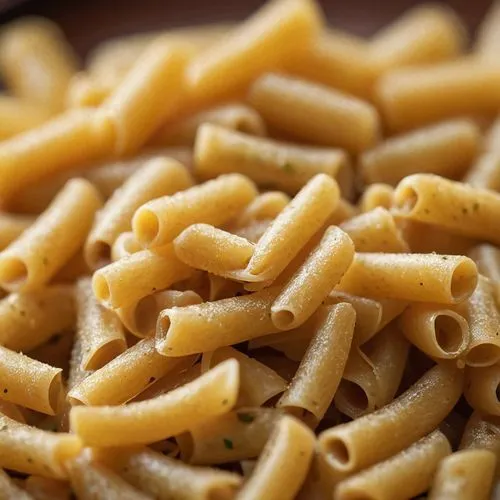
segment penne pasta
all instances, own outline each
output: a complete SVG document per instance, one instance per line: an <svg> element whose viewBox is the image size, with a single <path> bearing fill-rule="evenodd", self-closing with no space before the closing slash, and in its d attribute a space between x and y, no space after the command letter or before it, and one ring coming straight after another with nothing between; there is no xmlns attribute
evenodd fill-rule
<svg viewBox="0 0 500 500"><path fill-rule="evenodd" d="M356 295L378 298L392 298L402 300L424 302L433 302L443 304L453 304L458 303L470 296L475 288L478 279L476 266L471 259L461 256L446 256L434 254L398 254L376 253L356 253L353 262L336 289L340 291Z"/></svg>
<svg viewBox="0 0 500 500"><path fill-rule="evenodd" d="M491 415L500 416L500 403L497 395L497 391L500 384L500 368L496 365L484 367L472 367L466 370L466 382L464 390L464 395L467 401L472 408L487 415Z"/></svg>
<svg viewBox="0 0 500 500"><path fill-rule="evenodd" d="M495 246L487 244L481 244L476 246L469 251L469 255L476 263L479 273L489 279L496 289L495 294L496 300L498 304L498 286L500 283L500 250Z"/></svg>
<svg viewBox="0 0 500 500"><path fill-rule="evenodd" d="M73 407L70 414L70 428L87 445L96 447L119 446L150 443L179 434L194 427L208 418L217 416L230 411L236 402L239 386L239 368L236 360L227 360L195 380L185 385L152 400L132 403L125 406Z"/></svg>
<svg viewBox="0 0 500 500"><path fill-rule="evenodd" d="M472 164L479 150L481 137L479 129L472 120L461 119L449 121L426 127L387 140L375 148L363 153L360 158L360 171L365 184L384 183L394 186L408 175L420 173L429 173L451 178L460 178Z"/></svg>
<svg viewBox="0 0 500 500"><path fill-rule="evenodd" d="M362 194L358 203L361 212L369 212L379 207L389 209L392 207L394 188L388 184L380 183L375 183L365 187L366 188Z"/></svg>
<svg viewBox="0 0 500 500"><path fill-rule="evenodd" d="M463 178L463 182L475 188L484 189L488 189L494 191L500 191L500 176L498 172L500 168L500 158L496 152L487 152L480 156L472 165Z"/></svg>
<svg viewBox="0 0 500 500"><path fill-rule="evenodd" d="M48 478L42 476L30 475L25 482L25 490L36 500L70 500L71 493L69 484L64 481Z"/></svg>
<svg viewBox="0 0 500 500"><path fill-rule="evenodd" d="M172 159L159 157L148 161L147 163L128 178L120 189L116 191L99 212L92 229L85 243L85 259L90 268L95 269L108 264L111 260L111 247L120 234L131 229L131 220L136 210L145 203L153 199L168 195L189 188L192 184L191 176L183 165Z"/></svg>
<svg viewBox="0 0 500 500"><path fill-rule="evenodd" d="M79 72L73 75L69 82L65 101L66 107L71 109L76 108L89 107L96 108L101 105L114 89L114 86L108 82L97 78L87 72Z"/></svg>
<svg viewBox="0 0 500 500"><path fill-rule="evenodd" d="M0 490L2 494L2 500L33 500L34 497L17 485L9 475L2 469L0 469Z"/></svg>
<svg viewBox="0 0 500 500"><path fill-rule="evenodd" d="M111 262L115 262L121 259L143 250L142 246L138 243L132 231L128 231L120 234L116 239L113 244L111 248Z"/></svg>
<svg viewBox="0 0 500 500"><path fill-rule="evenodd" d="M497 457L497 460L500 453L500 428L498 419L494 416L484 416L477 412L473 412L465 427L460 444L460 449L485 449L493 451Z"/></svg>
<svg viewBox="0 0 500 500"><path fill-rule="evenodd" d="M291 199L284 193L280 191L268 191L258 196L248 205L235 222L234 224L237 228L255 221L267 220L276 218L283 209L287 206Z"/></svg>
<svg viewBox="0 0 500 500"><path fill-rule="evenodd" d="M305 354L293 379L287 389L279 400L276 406L298 412L298 416L304 419L314 427L322 420L333 399L346 364L353 336L355 317L354 308L348 304L340 304L323 309L321 313L321 318Z"/></svg>
<svg viewBox="0 0 500 500"><path fill-rule="evenodd" d="M95 214L101 203L100 195L91 184L81 179L76 179L68 182L49 207L30 228L8 246L0 255L0 283L3 288L10 291L29 291L38 289L47 283L77 251L83 242L91 226Z"/></svg>
<svg viewBox="0 0 500 500"><path fill-rule="evenodd" d="M20 236L32 225L35 219L28 216L0 213L0 250L6 249L5 248Z"/></svg>
<svg viewBox="0 0 500 500"><path fill-rule="evenodd" d="M242 238L246 239L250 242L256 244L261 238L265 233L273 221L273 219L264 219L262 220L253 221L245 225L234 230L234 234Z"/></svg>
<svg viewBox="0 0 500 500"><path fill-rule="evenodd" d="M465 318L453 310L447 309L440 305L426 304L415 304L410 305L403 313L400 319L401 329L407 339L430 357L441 359L455 359L461 356L469 347L471 336L468 323Z"/></svg>
<svg viewBox="0 0 500 500"><path fill-rule="evenodd" d="M316 174L323 173L336 179L343 195L350 199L353 193L353 174L347 155L341 149L298 146L293 146L266 138L254 137L213 124L208 123L200 126L197 134L194 151L195 171L202 178L210 178L236 171L247 176L263 188L270 186L274 189L280 189L290 194L294 194Z"/></svg>
<svg viewBox="0 0 500 500"><path fill-rule="evenodd" d="M22 423L26 423L26 420L21 410L15 405L9 402L4 400L0 400L0 413L12 419Z"/></svg>
<svg viewBox="0 0 500 500"><path fill-rule="evenodd" d="M257 195L257 191L253 183L247 178L238 174L231 174L205 183L174 195L160 198L147 203L138 209L133 217L132 224L134 234L139 242L144 246L155 247L169 243L186 228L195 223L204 223L218 226L228 222L239 214Z"/></svg>
<svg viewBox="0 0 500 500"><path fill-rule="evenodd" d="M268 125L297 139L310 143L343 148L354 154L358 154L374 146L379 139L380 131L379 117L375 108L368 103L357 98L318 84L278 74L264 74L251 85L248 101L260 114Z"/></svg>
<svg viewBox="0 0 500 500"><path fill-rule="evenodd" d="M358 497L368 500L380 500L388 498L397 499L404 499L414 497L426 491L431 484L436 470L441 461L451 454L451 447L447 439L441 431L437 430L392 457L358 473L338 484L334 496L335 500L346 500Z"/></svg>

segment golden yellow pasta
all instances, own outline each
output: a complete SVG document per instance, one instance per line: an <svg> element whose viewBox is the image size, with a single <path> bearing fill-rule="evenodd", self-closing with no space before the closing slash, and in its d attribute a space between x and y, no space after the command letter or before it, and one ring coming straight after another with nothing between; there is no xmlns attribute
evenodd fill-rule
<svg viewBox="0 0 500 500"><path fill-rule="evenodd" d="M114 193L97 215L96 220L85 244L85 257L88 264L93 270L109 263L111 259L111 248L119 234L131 230L131 220L136 210L146 202L163 196L170 195L188 188L192 185L192 179L186 168L180 163L172 159L159 157L148 162L128 178L121 188Z"/></svg>
<svg viewBox="0 0 500 500"><path fill-rule="evenodd" d="M356 155L375 145L379 138L380 126L378 113L372 105L357 98L318 84L278 74L271 73L260 77L252 84L248 100L270 126L303 141L329 146L341 147Z"/></svg>
<svg viewBox="0 0 500 500"><path fill-rule="evenodd" d="M33 290L39 288L48 282L63 265L74 255L85 239L90 228L95 214L101 203L100 195L91 184L81 179L76 179L68 182L47 210L37 220L34 224L17 239L12 242L0 255L0 283L4 289L11 291L18 290Z"/></svg>
<svg viewBox="0 0 500 500"><path fill-rule="evenodd" d="M205 223L217 226L228 222L239 214L258 194L254 184L246 177L236 174L230 174L191 188L172 196L163 197L147 203L138 209L133 217L132 224L134 234L139 242L145 246L154 247L160 246L170 242L188 226L195 223Z"/></svg>
<svg viewBox="0 0 500 500"><path fill-rule="evenodd" d="M191 268L181 262L176 256L172 245L167 245L153 250L145 250L137 252L97 270L94 274L92 280L92 285L95 296L105 307L117 308L126 307L138 302L142 298L155 292L169 287L174 283L189 278L192 273Z"/></svg>
<svg viewBox="0 0 500 500"><path fill-rule="evenodd" d="M443 363L436 366L429 371L404 393L392 402L381 409L352 421L323 431L319 436L319 451L333 470L340 474L348 474L353 473L387 458L404 449L433 430L451 410L461 395L463 384L463 373L450 363Z"/></svg>
<svg viewBox="0 0 500 500"><path fill-rule="evenodd" d="M285 392L281 397L276 406L298 411L299 417L304 418L315 427L321 421L332 401L341 378L348 356L353 336L355 318L356 318L354 309L349 303L326 307L321 313L321 318L307 350L293 379Z"/></svg>
<svg viewBox="0 0 500 500"><path fill-rule="evenodd" d="M392 186L382 183L375 183L366 187L366 188L362 194L358 204L361 212L368 212L378 207L389 209L391 208L392 204L394 189Z"/></svg>
<svg viewBox="0 0 500 500"><path fill-rule="evenodd" d="M223 97L245 88L251 80L261 73L286 62L290 55L311 41L314 35L319 32L322 24L322 17L316 4L310 0L274 0L253 15L244 23L224 36L196 58L187 68L187 82L191 92L196 98L204 100Z"/></svg>
<svg viewBox="0 0 500 500"><path fill-rule="evenodd" d="M127 257L142 250L143 250L142 246L138 243L132 231L128 231L120 234L116 239L113 244L111 248L111 261L115 262L125 257Z"/></svg>
<svg viewBox="0 0 500 500"><path fill-rule="evenodd" d="M57 25L46 19L38 17L32 17L16 21L4 27L0 37L0 71L9 89L17 96L47 107L57 113L63 109L66 90L72 76L76 71L77 62L74 54Z"/></svg>
<svg viewBox="0 0 500 500"><path fill-rule="evenodd" d="M227 360L193 381L154 399L145 401L131 403L125 406L73 407L70 414L70 425L73 432L87 445L96 447L121 446L150 443L179 434L194 427L208 418L217 416L230 411L236 402L239 386L239 366L236 360Z"/></svg>
<svg viewBox="0 0 500 500"><path fill-rule="evenodd" d="M32 225L35 219L29 216L19 215L4 213L0 213L0 250L4 249L17 238L27 229Z"/></svg>
<svg viewBox="0 0 500 500"><path fill-rule="evenodd" d="M69 82L66 97L66 108L97 107L105 100L114 89L114 85L104 80L101 80L86 72L79 72L74 75Z"/></svg>
<svg viewBox="0 0 500 500"><path fill-rule="evenodd" d="M495 191L500 191L500 174L498 173L500 169L500 157L497 152L487 152L480 156L472 166L464 177L463 182L470 185L475 188L488 189Z"/></svg>
<svg viewBox="0 0 500 500"><path fill-rule="evenodd" d="M390 498L410 498L426 491L431 484L436 470L443 459L451 453L451 445L441 431L437 430L416 442L401 452L341 482L335 490L335 500L350 500L357 497L369 500L380 500Z"/></svg>
<svg viewBox="0 0 500 500"><path fill-rule="evenodd" d="M473 261L467 257L459 256L428 254L402 254L356 253L352 264L338 286L338 290L352 294L377 298L391 298L412 301L452 304L459 303L471 295L476 286L478 278L477 269Z"/></svg>
<svg viewBox="0 0 500 500"><path fill-rule="evenodd" d="M362 178L367 184L378 183L384 183L394 186L406 176L417 173L431 173L451 178L460 178L471 165L479 150L481 134L479 129L472 120L461 119L445 122L420 129L389 139L373 149L366 152L360 157L360 166Z"/></svg>
<svg viewBox="0 0 500 500"><path fill-rule="evenodd" d="M203 178L212 178L218 175L236 171L249 177L260 186L280 189L293 195L316 174L324 173L336 179L343 195L348 198L352 198L353 186L353 173L347 156L344 151L332 148L302 147L290 145L265 138L254 137L213 124L203 124L199 129L195 144L194 157L196 174Z"/></svg>
<svg viewBox="0 0 500 500"><path fill-rule="evenodd" d="M442 460L436 472L431 490L428 498L431 500L445 500L451 498L458 500L486 500L490 498L490 491L493 483L496 461L495 454L488 450L465 450L454 453Z"/></svg>
<svg viewBox="0 0 500 500"><path fill-rule="evenodd" d="M415 303L410 305L402 314L400 323L402 331L408 340L432 358L447 359L459 358L469 347L471 336L468 323L465 318L453 310L447 309L440 305L427 304L423 303L419 304Z"/></svg>
<svg viewBox="0 0 500 500"><path fill-rule="evenodd" d="M496 365L484 367L471 367L466 370L466 382L464 392L467 401L471 407L478 411L488 415L493 415L500 416L500 403L498 399L497 393L500 383L500 368Z"/></svg>

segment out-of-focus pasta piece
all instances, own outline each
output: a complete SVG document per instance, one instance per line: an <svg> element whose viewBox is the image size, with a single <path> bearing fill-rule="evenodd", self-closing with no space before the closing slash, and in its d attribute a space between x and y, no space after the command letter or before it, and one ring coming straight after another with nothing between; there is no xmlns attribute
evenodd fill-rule
<svg viewBox="0 0 500 500"><path fill-rule="evenodd" d="M48 120L51 115L50 110L38 105L25 100L5 95L0 95L0 140L4 140L27 130L34 128Z"/></svg>
<svg viewBox="0 0 500 500"><path fill-rule="evenodd" d="M392 186L382 183L375 183L365 187L366 188L361 195L358 204L361 212L368 212L379 207L387 209L391 208L392 204L394 189Z"/></svg>
<svg viewBox="0 0 500 500"><path fill-rule="evenodd" d="M25 490L36 500L70 500L71 494L71 490L70 486L67 482L50 478L42 477L44 476L30 475L25 482Z"/></svg>
<svg viewBox="0 0 500 500"><path fill-rule="evenodd" d="M497 394L500 384L500 368L495 365L485 367L471 367L466 370L466 382L464 392L467 401L472 408L481 413L489 415L500 416L500 403Z"/></svg>
<svg viewBox="0 0 500 500"><path fill-rule="evenodd" d="M467 172L463 179L463 182L476 188L489 189L495 191L500 191L500 155L496 152L489 152L480 156Z"/></svg>
<svg viewBox="0 0 500 500"><path fill-rule="evenodd" d="M33 496L16 484L12 478L2 469L0 469L0 489L3 500L36 500Z"/></svg>
<svg viewBox="0 0 500 500"><path fill-rule="evenodd" d="M487 62L494 64L497 62L498 50L500 46L499 25L500 27L500 5L496 0L491 3L490 9L486 13L480 25L476 35L476 41L474 45L474 53L481 59Z"/></svg>

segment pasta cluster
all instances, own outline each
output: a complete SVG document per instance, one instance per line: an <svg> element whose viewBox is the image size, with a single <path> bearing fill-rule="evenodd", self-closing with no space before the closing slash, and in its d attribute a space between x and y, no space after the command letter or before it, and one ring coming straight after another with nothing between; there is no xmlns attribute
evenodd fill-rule
<svg viewBox="0 0 500 500"><path fill-rule="evenodd" d="M314 0L273 0L240 25L214 25L121 37L97 46L82 69L59 29L48 20L26 17L3 27L0 34L0 72L8 92L0 102L0 500L168 500L402 500L423 495L432 500L487 500L500 483L500 118L500 4L494 3L471 50L465 28L452 10L436 4L416 7L366 41L329 27Z"/></svg>

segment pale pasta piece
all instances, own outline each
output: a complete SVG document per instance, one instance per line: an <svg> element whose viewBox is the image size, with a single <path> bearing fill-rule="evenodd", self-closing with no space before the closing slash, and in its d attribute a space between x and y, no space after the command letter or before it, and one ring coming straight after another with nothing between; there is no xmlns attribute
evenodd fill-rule
<svg viewBox="0 0 500 500"><path fill-rule="evenodd" d="M78 455L82 447L81 441L77 436L66 433L56 433L41 430L23 423L18 422L0 414L0 466L23 473L41 475L45 477L66 478L67 474L65 467L65 461Z"/></svg>
<svg viewBox="0 0 500 500"><path fill-rule="evenodd" d="M422 304L413 303L402 314L400 322L402 331L409 341L432 358L447 359L454 359L460 357L469 346L471 336L468 323L464 317L456 312L439 305L420 303Z"/></svg>
<svg viewBox="0 0 500 500"><path fill-rule="evenodd" d="M44 476L30 475L25 482L25 490L36 500L70 500L71 495L70 486L67 482L50 478L42 477Z"/></svg>
<svg viewBox="0 0 500 500"><path fill-rule="evenodd" d="M299 421L292 417L286 416L279 420L256 464L255 469L239 493L238 498L242 500L255 500L265 498L269 500L292 500L298 492L306 477L314 453L315 437L312 431Z"/></svg>
<svg viewBox="0 0 500 500"><path fill-rule="evenodd" d="M192 147L195 143L198 129L205 123L215 124L230 130L238 131L255 136L262 136L266 135L266 127L261 117L256 111L244 104L236 103L230 103L199 112L173 123L168 123L159 130L150 141L154 144L164 146L188 146Z"/></svg>
<svg viewBox="0 0 500 500"><path fill-rule="evenodd" d="M123 328L121 323L114 311L105 308L98 303L93 293L91 279L86 277L77 283L75 292L77 313L77 329L83 353L81 363L82 370L95 370L101 368L117 356L125 351L127 345Z"/></svg>
<svg viewBox="0 0 500 500"><path fill-rule="evenodd" d="M62 370L40 362L22 354L0 346L0 398L25 407L50 415L56 415L60 392L63 391L61 374Z"/></svg>
<svg viewBox="0 0 500 500"><path fill-rule="evenodd" d="M437 430L416 442L401 452L343 481L336 487L334 496L335 500L351 500L355 498L362 498L368 500L402 500L416 496L427 491L432 482L435 473L441 461L451 454L451 445L441 431Z"/></svg>
<svg viewBox="0 0 500 500"><path fill-rule="evenodd" d="M464 357L465 363L472 367L484 367L493 365L500 360L500 315L496 303L496 295L497 291L491 282L486 278L480 276L477 286L473 293L466 304L465 314L469 325L471 337L469 345Z"/></svg>
<svg viewBox="0 0 500 500"><path fill-rule="evenodd" d="M2 469L0 469L0 488L1 496L2 500L34 500L34 497L15 483L11 477Z"/></svg>
<svg viewBox="0 0 500 500"><path fill-rule="evenodd" d="M377 207L370 211L359 215L341 223L340 228L348 234L354 244L357 252L376 252L399 253L409 252L409 248L400 231L393 216L385 208Z"/></svg>
<svg viewBox="0 0 500 500"><path fill-rule="evenodd" d="M174 283L189 278L192 273L191 269L177 258L172 245L167 245L153 250L145 250L137 252L97 270L94 274L92 280L93 291L97 299L106 307L117 308L129 306L137 302L144 297L150 295L159 290L166 289Z"/></svg>
<svg viewBox="0 0 500 500"><path fill-rule="evenodd" d="M149 500L152 498L136 489L114 472L101 464L92 462L88 452L74 459L68 464L68 472L72 487L79 499L84 500Z"/></svg>
<svg viewBox="0 0 500 500"><path fill-rule="evenodd" d="M378 207L390 209L392 205L393 199L394 188L388 184L380 183L375 183L366 187L362 194L358 203L361 212L368 212Z"/></svg>
<svg viewBox="0 0 500 500"><path fill-rule="evenodd" d="M407 130L445 119L466 115L496 113L500 106L500 68L470 57L464 59L438 65L403 68L391 71L382 76L377 83L376 95L387 126L393 131Z"/></svg>
<svg viewBox="0 0 500 500"><path fill-rule="evenodd" d="M208 465L220 464L240 460L259 457L277 421L283 417L284 413L280 410L268 408L242 408L209 420L191 429L188 433L176 437L181 450L181 458L191 464Z"/></svg>
<svg viewBox="0 0 500 500"><path fill-rule="evenodd" d="M0 195L4 201L11 199L28 185L33 184L52 175L88 161L101 157L109 151L111 142L111 131L109 122L105 119L88 110L79 110L65 113L43 124L39 127L25 132L2 142L0 146Z"/></svg>
<svg viewBox="0 0 500 500"><path fill-rule="evenodd" d="M335 404L338 410L352 418L357 418L362 415L371 412L388 404L393 400L402 379L408 356L410 345L404 338L396 324L391 323L361 348L357 347L351 349L348 360L335 396Z"/></svg>
<svg viewBox="0 0 500 500"><path fill-rule="evenodd" d="M156 348L160 354L175 357L215 350L220 347L231 345L253 338L274 333L278 331L271 321L270 308L280 290L277 286L252 294L183 307L176 307L162 311L158 320L156 334ZM199 332L203 332L203 336L199 336Z"/></svg>
<svg viewBox="0 0 500 500"><path fill-rule="evenodd" d="M250 103L261 115L270 126L303 141L329 146L341 147L354 154L358 154L375 145L380 135L380 126L378 113L372 105L357 98L322 85L278 74L271 73L261 76L252 84L248 98Z"/></svg>
<svg viewBox="0 0 500 500"><path fill-rule="evenodd" d="M245 87L258 75L286 62L292 54L311 41L322 25L322 18L316 3L310 0L274 0L259 10L243 23L199 55L187 68L187 82L191 92L196 98L206 100L226 96Z"/></svg>
<svg viewBox="0 0 500 500"><path fill-rule="evenodd" d="M416 174L408 177L400 182L395 192L393 211L395 215L415 221L424 222L439 226L457 234L482 239L496 243L500 243L500 238L495 231L497 220L500 215L500 195L486 189L475 188L434 175L424 174Z"/></svg>
<svg viewBox="0 0 500 500"><path fill-rule="evenodd" d="M265 138L254 137L213 124L208 123L200 126L196 139L194 153L195 171L201 178L210 178L236 171L247 176L264 188L270 186L274 189L279 189L293 195L316 174L324 173L336 179L344 196L351 199L353 192L353 172L346 153L339 149L290 145Z"/></svg>
<svg viewBox="0 0 500 500"><path fill-rule="evenodd" d="M113 244L111 248L111 262L115 262L125 257L127 257L144 249L142 247L138 242L135 237L132 231L127 231L120 234L116 239Z"/></svg>
<svg viewBox="0 0 500 500"><path fill-rule="evenodd" d="M452 409L461 396L463 384L463 373L451 364L439 364L423 375L418 381L399 397L381 409L352 421L323 431L319 436L319 451L333 470L340 475L351 474L387 458L404 449L433 430Z"/></svg>
<svg viewBox="0 0 500 500"><path fill-rule="evenodd" d="M463 256L427 254L356 253L354 260L338 286L338 290L352 294L377 298L392 298L401 300L450 304L458 303L469 297L475 288L478 280L477 268L472 260Z"/></svg>
<svg viewBox="0 0 500 500"><path fill-rule="evenodd" d="M299 326L307 320L321 304L330 292L340 280L350 265L354 256L354 248L353 243L347 234L337 227L332 226L325 231L321 240L308 257L286 284L271 307L271 318L275 326L281 330L288 330Z"/></svg>
<svg viewBox="0 0 500 500"><path fill-rule="evenodd" d="M72 292L72 287L63 285L44 287L35 292L13 293L0 301L0 345L16 351L27 352L45 343L55 334L59 333L73 326L75 321L75 310Z"/></svg>
<svg viewBox="0 0 500 500"><path fill-rule="evenodd" d="M495 63L497 59L498 49L500 46L500 39L498 29L500 25L500 8L497 1L493 1L489 9L486 13L478 30L474 47L475 51L478 57L488 62Z"/></svg>
<svg viewBox="0 0 500 500"><path fill-rule="evenodd" d="M66 90L72 75L76 72L77 62L76 57L57 25L49 20L39 17L30 17L15 21L2 29L0 40L0 70L10 91L20 97L49 108L57 113L63 109Z"/></svg>
<svg viewBox="0 0 500 500"><path fill-rule="evenodd" d="M479 150L481 135L479 129L472 120L461 119L441 123L413 131L406 134L390 138L373 149L366 152L360 157L360 171L365 184L384 183L394 186L406 176L418 173L431 173L451 178L460 178L471 165Z"/></svg>
<svg viewBox="0 0 500 500"><path fill-rule="evenodd" d="M176 435L192 428L209 418L223 414L231 410L237 400L239 387L239 366L236 360L227 360L191 382L154 399L145 401L131 403L125 406L108 406L94 407L76 406L71 409L70 418L70 426L73 431L87 445L96 447L121 446L150 443Z"/></svg>
<svg viewBox="0 0 500 500"><path fill-rule="evenodd" d="M163 197L149 202L138 209L133 217L132 224L134 234L139 242L145 246L154 247L160 246L170 242L186 228L195 223L202 223L211 224L215 226L222 225L238 215L258 194L255 185L247 178L238 174L229 174L191 188L172 196Z"/></svg>
<svg viewBox="0 0 500 500"><path fill-rule="evenodd" d="M95 214L101 203L100 195L91 184L81 179L76 179L68 182L47 210L38 218L34 224L0 254L0 283L4 289L11 291L21 290L26 291L40 288L50 280L56 273L77 251L82 244L91 226Z"/></svg>
<svg viewBox="0 0 500 500"><path fill-rule="evenodd" d="M500 155L496 152L487 152L480 156L474 164L470 168L464 177L463 182L470 185L475 188L485 189L489 189L493 191L500 191Z"/></svg>
<svg viewBox="0 0 500 500"><path fill-rule="evenodd" d="M202 373L215 366L225 360L233 358L238 361L240 368L240 391L236 407L258 407L263 406L270 400L276 396L284 392L287 387L287 381L280 376L272 369L255 359L251 358L231 347L224 347L204 353L201 362L201 369Z"/></svg>
<svg viewBox="0 0 500 500"><path fill-rule="evenodd" d="M162 500L169 500L175 498L186 500L229 500L234 498L238 489L242 482L242 477L235 473L206 467L194 467L146 448L123 449L118 447L109 449L100 449L93 453L96 458L115 470L129 482L155 499Z"/></svg>
<svg viewBox="0 0 500 500"><path fill-rule="evenodd" d="M500 422L497 417L491 416L484 416L477 412L473 412L465 427L460 444L460 449L485 449L493 451L498 459L500 456Z"/></svg>
<svg viewBox="0 0 500 500"><path fill-rule="evenodd" d="M232 271L245 269L253 255L254 245L246 239L206 224L193 224L181 232L175 239L173 244L175 253L178 259L189 266L220 276L227 276Z"/></svg>
<svg viewBox="0 0 500 500"><path fill-rule="evenodd" d="M327 219L333 212L339 200L339 190L336 181L324 174L318 174L310 180L276 218L255 246L253 255L245 271L237 275L244 281L254 281L258 282L274 280L286 267L319 229L323 226Z"/></svg>
<svg viewBox="0 0 500 500"><path fill-rule="evenodd" d="M464 390L465 397L470 406L476 410L485 414L490 415L500 416L500 402L497 395L497 391L499 391L500 381L500 368L496 365L493 366L468 368L466 372L466 382Z"/></svg>
<svg viewBox="0 0 500 500"><path fill-rule="evenodd" d="M455 453L442 460L436 472L431 490L428 498L431 500L446 500L452 498L458 500L488 500L490 497L490 492L493 484L496 461L495 454L488 450L463 450Z"/></svg>
<svg viewBox="0 0 500 500"><path fill-rule="evenodd" d="M290 409L315 427L323 418L334 397L347 361L353 335L355 319L356 318L354 308L348 304L340 304L335 306L330 306L323 311L320 321L297 371L293 379L285 392L281 397L276 406Z"/></svg>
<svg viewBox="0 0 500 500"><path fill-rule="evenodd" d="M28 102L26 100L0 94L0 140L4 140L11 137L28 130L32 129L48 120L51 115L51 111L46 108L39 105Z"/></svg>
<svg viewBox="0 0 500 500"><path fill-rule="evenodd" d="M500 284L500 249L495 246L487 244L481 244L476 246L469 251L469 257L475 261L480 274L488 278L497 286Z"/></svg>
<svg viewBox="0 0 500 500"><path fill-rule="evenodd" d="M435 63L455 59L464 49L467 42L466 30L456 14L449 8L440 4L424 4L408 10L394 22L379 31L370 41L368 46L371 58L379 70L383 72L394 67Z"/></svg>
<svg viewBox="0 0 500 500"><path fill-rule="evenodd" d="M67 108L74 108L91 107L95 108L102 104L114 89L114 85L109 82L96 78L87 72L82 72L75 73L69 82L65 102Z"/></svg>
<svg viewBox="0 0 500 500"><path fill-rule="evenodd" d="M283 209L287 206L291 198L281 191L268 191L257 196L245 209L240 215L234 224L238 228L255 221L261 221L276 218Z"/></svg>
<svg viewBox="0 0 500 500"><path fill-rule="evenodd" d="M68 391L68 398L72 405L83 404L89 406L118 405L126 403L132 399L166 374L192 365L194 361L192 357L188 359L184 358L166 358L157 353L154 346L154 339L144 339L128 349L101 368L95 371Z"/></svg>
<svg viewBox="0 0 500 500"><path fill-rule="evenodd" d="M121 188L116 191L99 212L93 227L87 238L84 250L86 260L90 268L96 269L110 262L112 245L120 234L131 229L131 220L136 210L146 202L163 196L170 195L188 188L192 186L192 179L186 168L180 163L175 160L160 157L149 161L127 179Z"/></svg>
<svg viewBox="0 0 500 500"><path fill-rule="evenodd" d="M179 106L184 97L184 72L187 64L193 53L193 49L188 43L176 42L161 36L151 42L120 84L105 102L101 106L102 113L111 119L115 130L115 152L120 155L136 152L165 121L178 111ZM169 95L169 99L165 100L165 95Z"/></svg>
<svg viewBox="0 0 500 500"><path fill-rule="evenodd" d="M203 302L202 298L196 293L192 291L187 291L165 290L144 297L137 302L128 306L117 309L116 312L126 329L136 336L142 338L154 336L156 328L157 319L161 311L164 309L175 307L181 307L196 304Z"/></svg>

